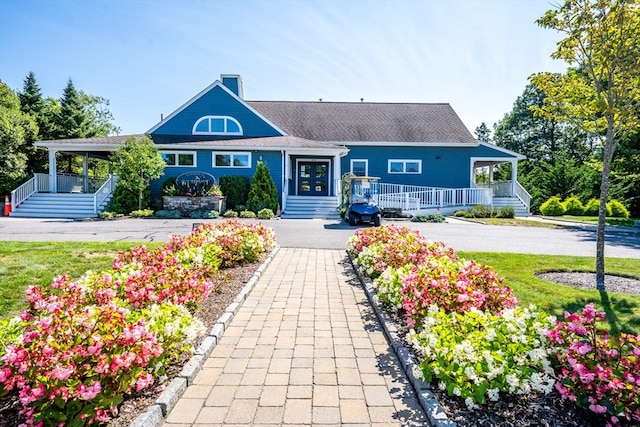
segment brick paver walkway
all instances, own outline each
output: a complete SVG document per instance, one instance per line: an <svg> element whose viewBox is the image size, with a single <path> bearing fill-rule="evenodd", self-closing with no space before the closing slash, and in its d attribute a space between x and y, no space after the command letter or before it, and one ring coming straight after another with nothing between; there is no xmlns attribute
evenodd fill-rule
<svg viewBox="0 0 640 427"><path fill-rule="evenodd" d="M354 274L344 251L281 248L241 307L194 381L166 418L163 427L191 426L268 425L306 426L349 425L359 426L427 425L423 411Z"/></svg>

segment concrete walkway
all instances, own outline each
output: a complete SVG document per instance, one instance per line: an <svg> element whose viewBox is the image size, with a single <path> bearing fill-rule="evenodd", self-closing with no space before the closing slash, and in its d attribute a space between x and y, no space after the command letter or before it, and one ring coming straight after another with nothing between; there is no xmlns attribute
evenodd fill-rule
<svg viewBox="0 0 640 427"><path fill-rule="evenodd" d="M343 250L295 249L281 248L240 308L195 379L165 419L163 427L194 426L284 425L289 426L354 426L427 425L426 417L391 347Z"/></svg>

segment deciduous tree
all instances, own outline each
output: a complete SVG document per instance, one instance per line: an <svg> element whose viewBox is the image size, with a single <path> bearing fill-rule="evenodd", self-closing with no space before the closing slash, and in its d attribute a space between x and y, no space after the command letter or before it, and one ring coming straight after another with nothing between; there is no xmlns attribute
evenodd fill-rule
<svg viewBox="0 0 640 427"><path fill-rule="evenodd" d="M565 36L557 45L557 50L550 56L566 61L573 68L563 75L555 75L544 73L533 76L531 81L546 92L545 105L538 112L546 116L571 120L601 139L603 147L599 217L597 231L596 258L596 289L605 290L605 210L609 189L609 176L615 151L625 136L637 130L640 124L637 112L640 104L640 0L565 0L564 4L547 12L536 22L542 27L556 30Z"/></svg>
<svg viewBox="0 0 640 427"><path fill-rule="evenodd" d="M113 172L119 176L118 186L122 185L138 196L138 209L143 209L142 203L145 190L150 186L150 181L158 178L163 175L163 171L166 165L158 149L155 144L149 136L145 135L143 138L131 137L126 140L124 145L120 146L113 154L111 158L113 165Z"/></svg>

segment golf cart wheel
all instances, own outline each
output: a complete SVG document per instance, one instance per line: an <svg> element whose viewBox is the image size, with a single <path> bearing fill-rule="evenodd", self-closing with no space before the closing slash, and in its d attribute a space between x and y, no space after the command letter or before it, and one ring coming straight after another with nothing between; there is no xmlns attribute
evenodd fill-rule
<svg viewBox="0 0 640 427"><path fill-rule="evenodd" d="M349 223L351 226L355 226L357 223L357 218L356 214L352 212L352 213L349 214Z"/></svg>
<svg viewBox="0 0 640 427"><path fill-rule="evenodd" d="M380 214L376 214L375 216L374 214L373 220L374 226L379 227L381 224L381 216Z"/></svg>

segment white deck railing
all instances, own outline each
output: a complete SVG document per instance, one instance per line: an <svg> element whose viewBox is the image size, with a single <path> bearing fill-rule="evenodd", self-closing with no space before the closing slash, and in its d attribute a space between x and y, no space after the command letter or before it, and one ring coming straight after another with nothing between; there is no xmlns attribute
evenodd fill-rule
<svg viewBox="0 0 640 427"><path fill-rule="evenodd" d="M491 205L492 199L491 189L473 188L442 188L380 183L371 183L369 188L363 188L359 185L354 185L354 194L362 196L367 194L382 208L391 208L400 209L404 212L418 212L422 210L435 209L458 206Z"/></svg>
<svg viewBox="0 0 640 427"><path fill-rule="evenodd" d="M13 210L31 196L36 193L46 193L50 192L49 175L42 173L35 173L33 177L23 184L11 192L11 204ZM94 210L96 214L98 208L109 195L113 193L118 178L110 174L106 180L98 178L91 178L88 182L88 194L93 193L94 201ZM57 193L84 193L83 188L83 181L82 177L74 174L57 174Z"/></svg>
<svg viewBox="0 0 640 427"><path fill-rule="evenodd" d="M37 173L36 175L21 185L11 192L11 203L12 211L32 195L38 192L39 181Z"/></svg>
<svg viewBox="0 0 640 427"><path fill-rule="evenodd" d="M477 187L480 188L487 188L491 189L493 193L493 197L516 197L529 209L531 205L531 195L523 188L519 182L515 181L515 194L513 194L513 183L510 179L506 181L500 181L489 184L478 184Z"/></svg>
<svg viewBox="0 0 640 427"><path fill-rule="evenodd" d="M111 173L106 181L101 185L93 195L94 199L94 213L98 215L98 209L101 204L113 193L117 180Z"/></svg>

